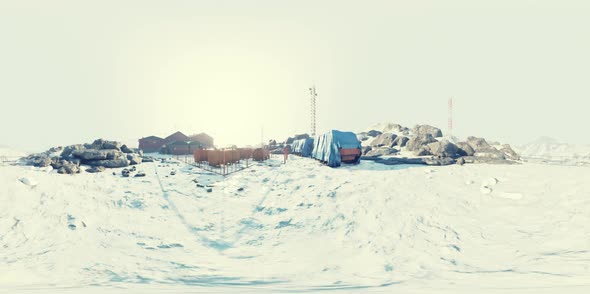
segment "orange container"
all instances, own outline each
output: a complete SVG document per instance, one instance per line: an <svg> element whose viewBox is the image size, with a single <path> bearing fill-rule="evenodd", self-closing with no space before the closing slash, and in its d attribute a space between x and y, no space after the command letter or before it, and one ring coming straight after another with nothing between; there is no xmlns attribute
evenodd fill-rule
<svg viewBox="0 0 590 294"><path fill-rule="evenodd" d="M194 156L195 162L203 162L208 161L207 154L209 150L199 149L194 152Z"/></svg>
<svg viewBox="0 0 590 294"><path fill-rule="evenodd" d="M270 158L270 154L269 150L261 148L258 148L254 149L252 156L255 161L262 161L266 160Z"/></svg>
<svg viewBox="0 0 590 294"><path fill-rule="evenodd" d="M340 149L341 161L347 163L353 163L357 161L361 154L361 150L357 148L351 148L349 149Z"/></svg>
<svg viewBox="0 0 590 294"><path fill-rule="evenodd" d="M239 148L240 155L240 159L247 159L252 157L253 148Z"/></svg>

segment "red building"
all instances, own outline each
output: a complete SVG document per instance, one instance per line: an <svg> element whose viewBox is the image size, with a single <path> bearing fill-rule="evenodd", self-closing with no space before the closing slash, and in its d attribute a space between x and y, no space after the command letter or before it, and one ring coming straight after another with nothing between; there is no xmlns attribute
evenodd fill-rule
<svg viewBox="0 0 590 294"><path fill-rule="evenodd" d="M143 150L143 152L148 153L159 152L166 142L165 139L155 136L151 136L139 139L139 149Z"/></svg>
<svg viewBox="0 0 590 294"><path fill-rule="evenodd" d="M205 133L201 133L197 134L190 136L190 141L197 142L201 143L202 144L204 148L210 148L214 147L213 138Z"/></svg>
<svg viewBox="0 0 590 294"><path fill-rule="evenodd" d="M139 139L139 149L140 149L147 153L152 152L158 152L166 154L180 155L193 154L195 150L213 147L213 138L204 133L197 134L189 137L178 131L163 139L155 136L151 136Z"/></svg>
<svg viewBox="0 0 590 294"><path fill-rule="evenodd" d="M170 135L164 139L166 143L168 143L176 141L183 141L185 142L190 141L190 138L179 131L176 132Z"/></svg>

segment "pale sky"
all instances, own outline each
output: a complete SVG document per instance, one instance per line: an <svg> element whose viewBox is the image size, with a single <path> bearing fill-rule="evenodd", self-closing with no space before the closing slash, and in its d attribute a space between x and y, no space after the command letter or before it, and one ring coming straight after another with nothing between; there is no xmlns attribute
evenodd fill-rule
<svg viewBox="0 0 590 294"><path fill-rule="evenodd" d="M28 151L40 151L51 146L88 142L98 137L135 142L138 138L151 135L166 136L178 129L186 134L206 132L213 136L218 144L255 144L260 142L263 127L265 140L309 131L309 86L315 83L318 93L318 130L332 129L359 131L379 122L389 121L411 126L418 123L435 125L447 131L447 98L454 97L454 133L459 136L475 135L518 145L545 134L570 143L590 143L586 129L590 122L590 3L586 1L436 1L219 1L19 1L0 0L0 144Z"/></svg>

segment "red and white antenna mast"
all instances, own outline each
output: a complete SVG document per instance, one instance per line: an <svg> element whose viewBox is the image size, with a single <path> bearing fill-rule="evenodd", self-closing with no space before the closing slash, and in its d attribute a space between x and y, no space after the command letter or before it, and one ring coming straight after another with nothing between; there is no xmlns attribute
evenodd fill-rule
<svg viewBox="0 0 590 294"><path fill-rule="evenodd" d="M448 135L452 137L453 121L452 115L453 111L453 99L451 96L448 100Z"/></svg>
<svg viewBox="0 0 590 294"><path fill-rule="evenodd" d="M310 100L311 115L310 119L311 137L315 136L316 132L316 99L317 95L315 85L310 88L309 87L311 102Z"/></svg>

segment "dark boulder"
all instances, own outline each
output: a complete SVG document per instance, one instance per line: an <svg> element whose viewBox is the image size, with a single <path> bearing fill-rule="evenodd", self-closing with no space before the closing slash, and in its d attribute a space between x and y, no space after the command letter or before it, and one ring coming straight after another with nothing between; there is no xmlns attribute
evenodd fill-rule
<svg viewBox="0 0 590 294"><path fill-rule="evenodd" d="M454 144L450 142L447 140L441 140L443 141L435 142L431 143L427 145L429 149L431 154L436 156L443 157L449 157L453 158L458 156L457 155L458 147Z"/></svg>
<svg viewBox="0 0 590 294"><path fill-rule="evenodd" d="M409 140L406 144L407 149L410 151L416 151L420 150L421 147L430 143L437 142L431 134L419 134L421 135L416 135Z"/></svg>
<svg viewBox="0 0 590 294"><path fill-rule="evenodd" d="M394 141L397 137L397 135L392 133L385 133L378 135L371 143L371 147L393 147L394 145Z"/></svg>
<svg viewBox="0 0 590 294"><path fill-rule="evenodd" d="M452 165L450 164L455 164L455 160L453 158L445 157L434 157L432 158L425 158L424 161L427 165L441 166Z"/></svg>
<svg viewBox="0 0 590 294"><path fill-rule="evenodd" d="M471 146L475 152L477 152L481 150L488 150L493 147L490 145L488 143L484 138L480 138L471 136L467 138L467 144Z"/></svg>
<svg viewBox="0 0 590 294"><path fill-rule="evenodd" d="M32 161L33 166L38 167L46 167L52 164L52 159L46 155L42 154L44 155L39 155L33 158Z"/></svg>
<svg viewBox="0 0 590 294"><path fill-rule="evenodd" d="M97 160L102 160L107 159L108 153L108 151L93 149L84 149L80 150L74 150L72 153L73 156L82 160L82 161Z"/></svg>
<svg viewBox="0 0 590 294"><path fill-rule="evenodd" d="M372 137L376 137L382 134L382 132L375 130L371 130L365 134Z"/></svg>
<svg viewBox="0 0 590 294"><path fill-rule="evenodd" d="M364 155L369 156L379 156L390 155L398 153L398 150L393 148L387 147L377 147L373 148Z"/></svg>
<svg viewBox="0 0 590 294"><path fill-rule="evenodd" d="M133 165L140 164L142 161L142 157L137 154L131 153L133 154L127 154L127 160L129 160L131 165Z"/></svg>
<svg viewBox="0 0 590 294"><path fill-rule="evenodd" d="M459 156L472 156L475 154L475 150L466 142L458 142L456 145L458 148L457 152Z"/></svg>
<svg viewBox="0 0 590 294"><path fill-rule="evenodd" d="M154 162L154 159L150 157L142 157L142 162Z"/></svg>
<svg viewBox="0 0 590 294"><path fill-rule="evenodd" d="M102 145L101 148L101 149L106 150L118 150L120 151L122 146L121 143L114 141L107 141L105 140Z"/></svg>
<svg viewBox="0 0 590 294"><path fill-rule="evenodd" d="M59 174L73 174L80 173L80 168L78 165L71 163L66 163L59 168L58 171Z"/></svg>
<svg viewBox="0 0 590 294"><path fill-rule="evenodd" d="M372 147L370 146L362 146L361 151L363 155L364 155L368 154L366 153L372 150Z"/></svg>
<svg viewBox="0 0 590 294"><path fill-rule="evenodd" d="M418 150L414 150L413 153L416 156L423 156L432 155L432 154L428 146L429 145L423 145L425 146L421 146Z"/></svg>
<svg viewBox="0 0 590 294"><path fill-rule="evenodd" d="M84 145L80 144L75 144L77 145L72 145L65 147L61 154L60 153L60 157L65 158L71 157L72 152L77 150L81 150L85 149Z"/></svg>
<svg viewBox="0 0 590 294"><path fill-rule="evenodd" d="M86 169L86 172L91 173L97 173L102 172L106 169L102 166L96 166Z"/></svg>
<svg viewBox="0 0 590 294"><path fill-rule="evenodd" d="M407 143L410 139L408 137L404 136L398 136L394 139L394 143L393 141L394 146L403 147L405 147Z"/></svg>
<svg viewBox="0 0 590 294"><path fill-rule="evenodd" d="M441 137L443 136L442 131L438 128L428 125L417 125L413 128L412 132L416 135L420 135L429 134L433 136L434 138Z"/></svg>
<svg viewBox="0 0 590 294"><path fill-rule="evenodd" d="M506 158L512 160L519 160L521 159L520 155L515 152L511 147L509 144L505 144L501 147L500 151L503 152Z"/></svg>
<svg viewBox="0 0 590 294"><path fill-rule="evenodd" d="M121 149L122 152L127 154L129 153L133 153L135 152L126 145L122 145L120 149Z"/></svg>
<svg viewBox="0 0 590 294"><path fill-rule="evenodd" d="M106 168L114 168L125 167L129 166L129 161L125 158L118 158L120 159L104 160L95 160L86 162L86 164L90 165L91 166L102 166Z"/></svg>

